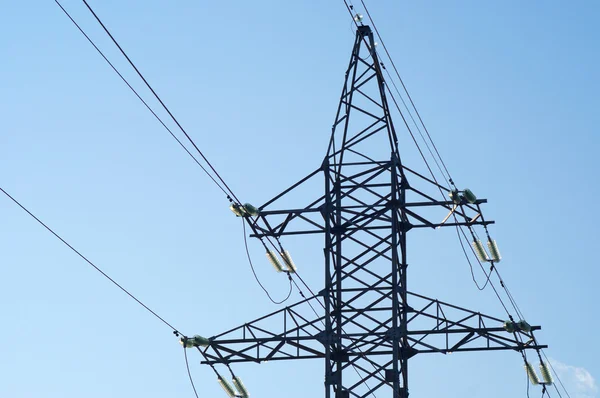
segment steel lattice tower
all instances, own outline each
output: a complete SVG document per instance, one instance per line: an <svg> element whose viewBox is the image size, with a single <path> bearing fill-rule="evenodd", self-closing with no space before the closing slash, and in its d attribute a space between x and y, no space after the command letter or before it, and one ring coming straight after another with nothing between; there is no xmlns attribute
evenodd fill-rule
<svg viewBox="0 0 600 398"><path fill-rule="evenodd" d="M278 238L290 235L320 234L324 236L325 281L323 290L311 297L209 339L210 343L201 349L208 364L321 358L325 360L325 398L365 397L376 391L379 396L408 397L409 359L418 354L473 351L538 349L547 347L536 343L533 333L539 326L507 332L502 320L407 291L407 234L411 229L483 225L493 224L483 218L480 207L487 200L479 199L474 203L437 200L433 197L450 190L403 165L398 149L398 142L386 99L384 80L371 29L367 26L359 26L327 153L321 167L262 206L258 217L246 218L257 238ZM325 192L303 208L282 210L276 209L278 201L309 180L321 178ZM445 224L439 221L455 206L455 217ZM280 322L280 330L272 331L273 322Z"/></svg>

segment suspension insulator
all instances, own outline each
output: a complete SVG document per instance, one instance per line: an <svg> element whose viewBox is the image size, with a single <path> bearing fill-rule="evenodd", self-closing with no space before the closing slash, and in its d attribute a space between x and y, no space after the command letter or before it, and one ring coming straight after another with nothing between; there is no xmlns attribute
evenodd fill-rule
<svg viewBox="0 0 600 398"><path fill-rule="evenodd" d="M524 366L530 381L532 385L538 385L540 381L533 367L530 363L526 362Z"/></svg>
<svg viewBox="0 0 600 398"><path fill-rule="evenodd" d="M218 382L226 393L230 398L235 398L236 396L235 390L227 380L221 377L218 377Z"/></svg>
<svg viewBox="0 0 600 398"><path fill-rule="evenodd" d="M234 385L242 398L247 398L249 397L249 393L247 389L240 378L236 376L234 376L232 380Z"/></svg>
<svg viewBox="0 0 600 398"><path fill-rule="evenodd" d="M281 256L286 266L288 272L293 273L297 272L297 268L292 259L290 253L286 250L281 251Z"/></svg>
<svg viewBox="0 0 600 398"><path fill-rule="evenodd" d="M246 213L251 216L256 216L260 213L259 212L258 208L257 208L252 205L248 203L245 203L244 206L243 206Z"/></svg>
<svg viewBox="0 0 600 398"><path fill-rule="evenodd" d="M544 384L550 385L553 384L553 380L549 367L546 363L542 362L539 364L541 374L544 380Z"/></svg>
<svg viewBox="0 0 600 398"><path fill-rule="evenodd" d="M356 14L355 14L353 18L355 22L362 22L363 18L363 15L358 13Z"/></svg>
<svg viewBox="0 0 600 398"><path fill-rule="evenodd" d="M449 192L449 196L452 201L456 204L460 204L462 201L462 199L457 189L455 189L450 191Z"/></svg>
<svg viewBox="0 0 600 398"><path fill-rule="evenodd" d="M468 189L464 189L463 192L463 196L466 201L471 204L473 204L477 201L477 197L474 195L472 191Z"/></svg>
<svg viewBox="0 0 600 398"><path fill-rule="evenodd" d="M523 331L527 333L531 331L531 326L524 320L520 320L517 324L518 328Z"/></svg>
<svg viewBox="0 0 600 398"><path fill-rule="evenodd" d="M514 333L516 329L514 322L508 320L504 322L503 326L505 330L509 333Z"/></svg>
<svg viewBox="0 0 600 398"><path fill-rule="evenodd" d="M271 250L267 250L266 255L269 261L278 273L279 272L283 272L283 267L279 259L275 253L275 252Z"/></svg>
<svg viewBox="0 0 600 398"><path fill-rule="evenodd" d="M495 262L499 262L501 261L501 257L496 241L489 238L487 244L490 253L491 259L491 260Z"/></svg>
<svg viewBox="0 0 600 398"><path fill-rule="evenodd" d="M231 203L229 207L232 212L238 217L242 217L246 215L246 211L244 207L235 203Z"/></svg>
<svg viewBox="0 0 600 398"><path fill-rule="evenodd" d="M186 348L188 348L200 346L206 347L210 345L210 340L204 337L197 335L194 336L190 338L184 337L183 336L180 340L180 344L181 344Z"/></svg>
<svg viewBox="0 0 600 398"><path fill-rule="evenodd" d="M485 262L489 261L489 259L481 240L477 239L472 242L472 246L478 258L481 262Z"/></svg>

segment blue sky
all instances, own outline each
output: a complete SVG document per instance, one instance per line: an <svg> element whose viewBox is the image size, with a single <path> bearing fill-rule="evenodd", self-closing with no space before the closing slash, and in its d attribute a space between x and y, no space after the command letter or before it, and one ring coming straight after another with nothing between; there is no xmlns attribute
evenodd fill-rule
<svg viewBox="0 0 600 398"><path fill-rule="evenodd" d="M574 397L597 397L596 378L600 376L595 338L598 268L595 264L598 216L593 204L597 196L599 99L597 3L589 1L421 2L382 1L366 3L455 181L487 199L486 216L497 221L490 231L504 254L499 268L529 322L544 327L538 335ZM226 200L114 74L52 1L6 4L0 18L1 87L0 184L94 262L184 333L211 336L276 309L253 281L245 256L240 221L229 212ZM354 38L351 21L342 2L214 2L96 1L92 5L233 190L245 200L258 205L321 165ZM5 325L0 331L0 395L10 397L192 396L179 343L165 327L99 275L5 198L0 201L0 297ZM411 396L525 396L526 383L520 356L514 352L415 357L411 371ZM476 290L454 235L439 231L415 234L410 251L409 289L492 315L503 315L492 292ZM317 361L238 366L237 370L253 396L321 396L323 364ZM323 284L320 239L286 241L307 282L317 291ZM136 87L143 88L79 1L64 1L64 5ZM273 273L258 243L249 246L261 277L276 297L286 294L285 279ZM198 365L200 357L190 352L192 372L202 396L224 396L209 368ZM400 147L405 164L424 171L414 146Z"/></svg>

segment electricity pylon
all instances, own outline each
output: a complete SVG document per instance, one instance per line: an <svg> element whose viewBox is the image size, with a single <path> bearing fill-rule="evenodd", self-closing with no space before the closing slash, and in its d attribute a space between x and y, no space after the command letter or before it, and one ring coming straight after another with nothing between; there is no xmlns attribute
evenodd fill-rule
<svg viewBox="0 0 600 398"><path fill-rule="evenodd" d="M485 225L494 223L483 218L479 206L487 201L454 194L449 201L433 199L442 192L446 196L451 190L403 165L398 148L398 141L389 111L381 65L378 59L372 32L368 26L359 26L326 156L318 169L259 208L259 216L246 218L256 238L278 240L283 236L314 234L324 235L325 286L320 292L297 303L213 337L201 348L207 365L319 358L325 360L325 398L366 397L377 390L379 398L389 393L393 397L408 398L409 362L414 355L428 353L448 353L471 351L541 349L532 333L541 327L510 323L507 328L503 320L407 291L407 235L412 229ZM275 209L278 201L293 194L297 188L313 179L321 179L325 192L301 208L283 210ZM455 215L451 218L441 221L449 211Z"/></svg>

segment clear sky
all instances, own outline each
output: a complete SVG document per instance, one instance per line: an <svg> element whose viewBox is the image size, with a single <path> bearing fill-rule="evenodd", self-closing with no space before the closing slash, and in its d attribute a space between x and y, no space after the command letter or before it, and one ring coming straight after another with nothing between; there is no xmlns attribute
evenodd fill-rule
<svg viewBox="0 0 600 398"><path fill-rule="evenodd" d="M499 267L528 321L544 328L537 334L574 398L598 397L597 286L600 275L596 261L599 217L594 204L598 195L600 102L598 2L588 1L415 1L366 2L436 144L457 183L488 199L485 216L497 220L491 231L505 257ZM240 221L227 208L227 200L116 76L52 1L6 3L0 16L0 119L0 184L63 237L182 332L210 336L276 310L253 280L245 255ZM257 206L321 165L355 35L343 1L207 1L108 0L90 2L236 194ZM7 199L0 196L0 298L3 322L0 334L0 397L193 397L180 346L170 330L98 274ZM513 352L415 357L411 372L411 397L526 396L526 381L520 356ZM476 290L454 234L432 231L415 236L410 247L409 289L501 318L501 308L490 290ZM254 397L322 397L323 362L287 362L235 367ZM80 1L64 0L66 8L148 100L152 100ZM287 239L288 246L313 291L322 288L322 242L318 239ZM277 298L286 294L285 278L274 273L257 241L250 246L260 277ZM190 351L192 373L201 397L225 397L209 368L199 365L199 355ZM406 164L424 172L414 145L399 148ZM301 299L295 291L290 302ZM542 393L532 388L532 398Z"/></svg>

